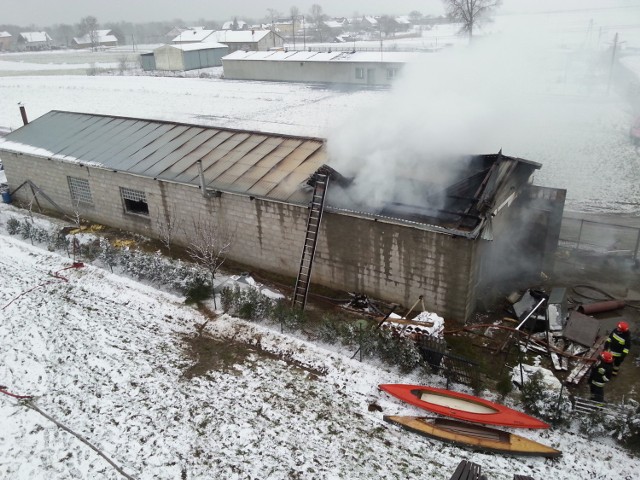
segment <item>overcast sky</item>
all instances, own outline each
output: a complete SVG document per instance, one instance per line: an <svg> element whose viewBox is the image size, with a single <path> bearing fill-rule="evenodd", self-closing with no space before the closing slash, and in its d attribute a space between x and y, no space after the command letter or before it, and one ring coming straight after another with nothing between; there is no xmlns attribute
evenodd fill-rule
<svg viewBox="0 0 640 480"><path fill-rule="evenodd" d="M297 6L301 14L308 13L312 4L316 3L320 5L325 13L332 16L352 16L356 11L360 14L382 14L386 13L407 14L413 9L426 13L443 13L441 0L319 0L311 1L289 0L251 0L221 1L199 0L22 0L13 4L12 8L5 8L0 15L0 23L47 26L57 23L78 23L81 18L88 15L96 16L100 23L115 21L125 21L136 22L172 20L178 18L186 21L202 19L209 20L226 20L234 17L260 19L267 17L267 9L272 8L288 15L291 6Z"/></svg>
<svg viewBox="0 0 640 480"><path fill-rule="evenodd" d="M267 17L267 9L271 8L288 15L291 7L296 6L302 15L309 13L311 4L318 3L329 16L352 16L356 13L372 15L383 14L407 14L414 9L424 14L443 14L442 0L312 0L308 1L292 0L247 0L225 1L199 0L22 0L12 3L11 8L4 8L0 15L0 24L47 27L57 23L77 24L82 17L89 15L95 16L99 23L126 21L137 23L152 21L168 21L179 19L189 22L200 20L219 21L248 18L259 20ZM597 7L604 8L622 5L638 5L640 0L503 0L502 12L554 10L571 9L583 7Z"/></svg>

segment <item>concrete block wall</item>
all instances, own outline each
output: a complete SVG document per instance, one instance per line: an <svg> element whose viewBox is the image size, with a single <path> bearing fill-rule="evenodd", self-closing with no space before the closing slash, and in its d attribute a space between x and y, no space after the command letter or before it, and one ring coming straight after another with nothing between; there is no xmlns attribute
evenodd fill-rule
<svg viewBox="0 0 640 480"><path fill-rule="evenodd" d="M29 178L70 215L74 210L66 176L88 179L94 203L92 207L79 206L82 218L152 237L159 237L159 224L169 218L180 221L174 239L175 244L187 245L197 223L212 220L234 237L228 257L237 262L291 277L292 286L298 272L300 257L305 236L308 212L307 208L222 192L221 196L204 197L197 186L171 183L133 175L53 160L3 153L3 160L11 190ZM340 290L362 292L374 297L410 306L423 294L426 307L447 318L466 320L475 308L475 242L406 226L326 212L323 218L312 274L312 282ZM149 216L125 213L119 187L144 191L149 209ZM31 200L31 191L23 187L15 196L18 201L27 202ZM40 204L45 208L52 208L43 200Z"/></svg>
<svg viewBox="0 0 640 480"><path fill-rule="evenodd" d="M407 306L412 305L422 294L427 308L447 318L466 320L471 314L475 306L475 297L472 290L475 280L475 242L469 240L401 225L325 212L312 274L313 281L335 288L367 293L375 298L381 298Z"/></svg>

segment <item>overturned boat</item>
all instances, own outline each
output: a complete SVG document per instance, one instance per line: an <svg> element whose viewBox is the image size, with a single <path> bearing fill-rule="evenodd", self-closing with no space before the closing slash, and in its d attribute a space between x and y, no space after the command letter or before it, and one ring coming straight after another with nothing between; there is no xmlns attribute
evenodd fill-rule
<svg viewBox="0 0 640 480"><path fill-rule="evenodd" d="M405 384L380 384L379 388L397 398L415 406L444 416L475 423L501 426L515 428L548 428L549 425L533 417L505 406L477 397L459 392L426 386Z"/></svg>
<svg viewBox="0 0 640 480"><path fill-rule="evenodd" d="M410 416L383 416L385 421L399 425L405 429L424 436L451 443L467 448L513 455L555 457L562 455L561 451L548 446L511 433L491 428L448 419Z"/></svg>

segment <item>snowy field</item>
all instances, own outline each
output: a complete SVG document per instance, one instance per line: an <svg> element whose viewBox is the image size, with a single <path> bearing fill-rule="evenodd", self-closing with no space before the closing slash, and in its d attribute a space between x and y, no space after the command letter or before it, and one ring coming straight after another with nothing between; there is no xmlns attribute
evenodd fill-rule
<svg viewBox="0 0 640 480"><path fill-rule="evenodd" d="M246 479L398 479L415 478L448 479L461 459L478 462L490 480L511 480L516 473L542 479L598 479L635 480L640 463L606 438L588 439L573 429L515 432L559 449L565 454L558 460L508 457L471 452L426 439L384 422L383 415L424 413L376 390L379 383L422 383L443 387L443 379L422 374L402 375L381 366L350 360L352 352L323 347L269 327L223 316L208 324L204 331L215 355L207 363L190 355L188 345L205 319L180 298L90 265L80 269L62 270L72 264L69 258L52 253L7 234L4 226L9 216L20 217L24 212L0 203L0 308L4 320L0 324L0 382L12 393L35 396L36 406L92 443L134 479L156 479L203 478ZM10 396L0 395L0 478L19 479L122 478L106 461L83 443ZM377 403L383 411L368 411L371 403ZM41 226L48 220L36 219Z"/></svg>
<svg viewBox="0 0 640 480"><path fill-rule="evenodd" d="M429 60L406 71L393 89L357 89L334 86L224 80L220 66L205 72L210 78L179 78L132 75L69 75L92 65L117 65L117 57L127 52L94 52L94 61L89 60L92 51L0 55L0 129L16 129L22 125L17 103L24 102L30 120L54 109L156 119L225 127L327 138L330 152L340 151L329 162L345 174L350 165L360 171L378 172L383 182L394 177L389 159L411 159L411 165L403 165L404 171L430 170L430 160L439 154L438 143L456 147L460 153L491 153L502 149L505 154L542 162L542 169L535 176L536 184L567 189L567 210L640 215L640 152L629 141L629 129L635 115L633 105L613 87L609 90L607 62L601 59L606 48L605 23L597 22L588 30L589 15L536 16L552 29L543 46L528 43L519 50L504 51L503 46L511 44L506 32L518 22L495 21L488 39L499 39L499 49L488 61L472 59L464 70L454 64L467 53L461 42L436 54L426 54ZM419 48L451 35L451 27L443 26L417 39L396 40L401 48ZM625 29L625 46L635 45L636 39ZM25 71L10 70L22 62ZM625 64L634 64L631 56L625 57ZM75 54L77 63L69 60Z"/></svg>

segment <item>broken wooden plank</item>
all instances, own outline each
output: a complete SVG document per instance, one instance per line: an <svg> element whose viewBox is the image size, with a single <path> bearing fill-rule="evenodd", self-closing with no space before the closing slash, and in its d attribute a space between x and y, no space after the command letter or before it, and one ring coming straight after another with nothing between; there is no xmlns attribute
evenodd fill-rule
<svg viewBox="0 0 640 480"><path fill-rule="evenodd" d="M589 350L582 361L577 360L578 364L574 368L566 379L566 383L578 385L589 370L593 362L588 360L595 360L599 354L606 339L606 337L600 337Z"/></svg>

